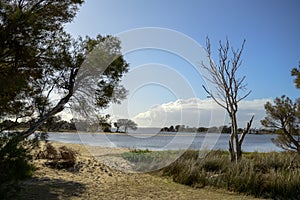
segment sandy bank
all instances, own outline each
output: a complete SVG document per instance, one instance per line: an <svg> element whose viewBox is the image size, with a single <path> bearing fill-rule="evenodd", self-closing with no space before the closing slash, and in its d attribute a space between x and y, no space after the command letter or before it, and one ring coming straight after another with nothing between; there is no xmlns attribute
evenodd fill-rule
<svg viewBox="0 0 300 200"><path fill-rule="evenodd" d="M37 170L33 178L20 183L21 190L18 193L18 199L234 199L238 200L243 199L253 199L255 198L235 194L222 190L217 190L209 188L196 189L175 183L170 179L164 178L151 174L126 173L107 166L105 162L117 165L123 165L124 168L130 169L130 163L124 161L119 155L124 152L128 151L128 149L116 149L97 147L88 147L77 144L72 144L52 143L57 147L64 145L74 149L79 152L77 161L80 165L80 170L76 172L72 172L64 170L53 169L45 166L43 160L39 160L35 161ZM90 151L94 151L91 155ZM92 156L93 153L96 157Z"/></svg>

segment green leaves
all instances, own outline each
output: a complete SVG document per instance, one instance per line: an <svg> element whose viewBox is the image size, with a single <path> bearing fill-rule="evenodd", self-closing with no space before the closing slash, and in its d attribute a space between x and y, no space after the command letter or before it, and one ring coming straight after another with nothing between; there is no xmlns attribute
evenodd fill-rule
<svg viewBox="0 0 300 200"><path fill-rule="evenodd" d="M291 72L291 75L294 76L295 76L295 80L294 81L296 88L300 89L300 61L299 64L298 68L293 68Z"/></svg>
<svg viewBox="0 0 300 200"><path fill-rule="evenodd" d="M0 72L2 76L0 76L0 121L6 118L17 119L21 118L32 123L28 129L22 133L24 137L31 134L50 118L63 110L67 106L80 113L83 118L108 106L111 102L118 103L126 97L127 92L124 87L120 85L121 78L128 70L129 64L122 58L120 41L116 37L98 35L95 39L88 37L75 40L64 29L64 24L73 20L83 0L27 0L17 1L0 1Z"/></svg>
<svg viewBox="0 0 300 200"><path fill-rule="evenodd" d="M137 124L133 121L129 119L118 119L116 123L115 122L115 127L119 128L118 129L122 127L124 128L124 132L126 133L128 129L136 130L137 128Z"/></svg>
<svg viewBox="0 0 300 200"><path fill-rule="evenodd" d="M27 104L33 101L37 93L40 93L45 81L44 75L50 76L49 72L58 67L55 63L58 63L58 56L52 56L63 47L58 47L56 42L66 34L62 31L64 23L71 21L75 16L79 5L84 1L76 1L68 0L64 1L52 0L35 0L11 1L1 1L0 6L0 71L1 75L0 80L0 90L1 94L0 99L0 117L11 115L22 115L22 110L24 107L24 101Z"/></svg>
<svg viewBox="0 0 300 200"><path fill-rule="evenodd" d="M294 103L290 98L283 95L281 98L275 98L273 105L269 102L266 103L265 106L267 116L261 122L263 126L273 128L279 129L278 133L280 134L277 139L272 140L276 145L285 149L290 149L298 151L300 154L300 143L296 140L295 135L299 135L300 115L300 101L298 98Z"/></svg>
<svg viewBox="0 0 300 200"><path fill-rule="evenodd" d="M277 128L282 128L283 125L287 128L291 125L297 123L298 120L296 115L299 113L298 107L299 108L298 102L294 102L289 98L284 95L279 98L277 97L274 101L274 105L269 102L266 103L265 106L267 117L263 120L261 122L264 126L268 127Z"/></svg>

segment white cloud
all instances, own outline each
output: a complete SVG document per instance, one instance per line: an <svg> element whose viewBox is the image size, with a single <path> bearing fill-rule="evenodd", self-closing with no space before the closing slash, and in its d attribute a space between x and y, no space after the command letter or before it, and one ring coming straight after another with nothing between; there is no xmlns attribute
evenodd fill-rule
<svg viewBox="0 0 300 200"><path fill-rule="evenodd" d="M145 112L140 113L133 117L133 119L139 126L148 127L160 127L174 125L178 124L182 124L194 127L203 126L213 126L228 125L229 123L228 117L226 111L219 106L211 99L205 99L191 98L189 99L179 99L173 102L169 102L161 105L158 105L152 108ZM260 121L265 115L264 105L266 101L270 101L270 99L256 99L254 100L241 101L239 105L238 118L239 122L239 126L244 127L252 115L255 115L253 127L261 128Z"/></svg>

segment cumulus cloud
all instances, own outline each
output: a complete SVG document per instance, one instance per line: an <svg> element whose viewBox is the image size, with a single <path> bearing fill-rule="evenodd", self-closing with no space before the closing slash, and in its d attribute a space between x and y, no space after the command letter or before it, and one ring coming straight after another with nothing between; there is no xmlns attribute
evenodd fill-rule
<svg viewBox="0 0 300 200"><path fill-rule="evenodd" d="M161 105L158 105L150 109L145 112L140 113L133 117L133 120L139 124L139 126L148 127L160 127L181 124L187 125L193 127L205 126L207 127L225 125L229 125L229 119L227 115L226 111L216 104L212 99L207 99L192 98L188 99L179 99L173 102L169 102ZM260 121L265 115L264 105L266 101L270 101L270 99L256 99L254 100L241 101L239 105L238 118L238 122L241 127L245 126L247 122L253 114L255 115L253 127L261 128Z"/></svg>

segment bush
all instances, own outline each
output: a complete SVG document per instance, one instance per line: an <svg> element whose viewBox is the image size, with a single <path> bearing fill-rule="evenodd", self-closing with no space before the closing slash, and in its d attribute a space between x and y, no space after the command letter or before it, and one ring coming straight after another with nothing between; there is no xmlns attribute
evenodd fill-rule
<svg viewBox="0 0 300 200"><path fill-rule="evenodd" d="M30 152L33 147L32 141L26 140L21 140L17 133L1 133L0 140L0 181L1 179L0 188L0 198L5 198L9 192L8 188L12 188L12 185L15 185L18 181L29 177L33 174L34 166L29 162L32 158Z"/></svg>
<svg viewBox="0 0 300 200"><path fill-rule="evenodd" d="M37 154L36 158L39 159L46 159L48 160L45 164L50 167L58 169L68 169L73 168L76 163L76 157L78 153L74 150L65 146L60 147L57 149L52 145L50 143L46 143L46 145L44 149L39 151Z"/></svg>

